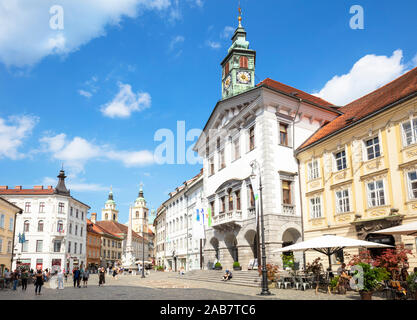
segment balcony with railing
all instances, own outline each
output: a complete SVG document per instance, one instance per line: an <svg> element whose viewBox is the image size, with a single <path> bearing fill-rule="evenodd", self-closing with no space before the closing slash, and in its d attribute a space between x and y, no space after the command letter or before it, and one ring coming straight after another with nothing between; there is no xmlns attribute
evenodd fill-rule
<svg viewBox="0 0 417 320"><path fill-rule="evenodd" d="M213 228L222 229L230 227L239 226L241 226L242 222L242 211L240 210L235 210L237 211L222 212L212 218L212 226Z"/></svg>
<svg viewBox="0 0 417 320"><path fill-rule="evenodd" d="M295 215L295 205L289 204L282 204L282 209L281 211L282 215L293 216Z"/></svg>

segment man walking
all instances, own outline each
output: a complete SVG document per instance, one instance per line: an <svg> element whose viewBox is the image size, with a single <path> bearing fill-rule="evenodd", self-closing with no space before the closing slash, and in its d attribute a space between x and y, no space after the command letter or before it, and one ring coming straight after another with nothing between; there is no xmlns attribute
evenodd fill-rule
<svg viewBox="0 0 417 320"><path fill-rule="evenodd" d="M24 269L22 272L21 276L22 286L22 291L26 291L27 287L27 285L29 274L27 269Z"/></svg>
<svg viewBox="0 0 417 320"><path fill-rule="evenodd" d="M73 272L73 284L74 288L75 288L77 284L77 287L79 287L79 283L80 271L79 272L78 267L75 267L75 268Z"/></svg>
<svg viewBox="0 0 417 320"><path fill-rule="evenodd" d="M11 274L8 268L6 268L4 274L4 276L6 284L6 288L9 288L9 285L11 281Z"/></svg>
<svg viewBox="0 0 417 320"><path fill-rule="evenodd" d="M18 285L19 279L19 272L16 268L15 270L12 274L13 288L13 290L16 290Z"/></svg>

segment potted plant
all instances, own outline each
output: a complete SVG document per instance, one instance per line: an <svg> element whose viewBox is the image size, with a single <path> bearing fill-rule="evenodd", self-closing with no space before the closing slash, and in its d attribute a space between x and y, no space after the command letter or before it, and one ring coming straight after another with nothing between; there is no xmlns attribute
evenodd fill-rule
<svg viewBox="0 0 417 320"><path fill-rule="evenodd" d="M291 252L291 254L282 254L281 256L283 263L283 268L284 270L288 268L292 270L296 269L295 268L294 256Z"/></svg>
<svg viewBox="0 0 417 320"><path fill-rule="evenodd" d="M331 291L334 292L336 291L337 286L339 282L339 276L336 276L331 279L329 284L330 286Z"/></svg>
<svg viewBox="0 0 417 320"><path fill-rule="evenodd" d="M276 265L270 264L266 264L267 276L268 286L269 288L273 288L276 284L273 283L279 278L279 267ZM258 272L261 277L262 275L262 267L260 266L258 266Z"/></svg>
<svg viewBox="0 0 417 320"><path fill-rule="evenodd" d="M157 269L157 271L164 271L164 267L162 266L158 266Z"/></svg>
<svg viewBox="0 0 417 320"><path fill-rule="evenodd" d="M410 291L410 292L414 293L415 299L416 301L417 299L417 272L414 272L409 275L407 279L408 288Z"/></svg>
<svg viewBox="0 0 417 320"><path fill-rule="evenodd" d="M374 267L369 264L361 262L357 264L361 269L361 271L357 270L355 271L354 275L357 275L358 282L357 287L361 296L361 300L372 300L372 295L375 290L380 286L382 281L389 279L389 274L385 268L378 267Z"/></svg>
<svg viewBox="0 0 417 320"><path fill-rule="evenodd" d="M215 270L222 270L222 267L220 262L216 262L216 263L214 267Z"/></svg>
<svg viewBox="0 0 417 320"><path fill-rule="evenodd" d="M236 260L233 264L233 270L237 271L241 271L242 269L242 268L239 262L237 261Z"/></svg>

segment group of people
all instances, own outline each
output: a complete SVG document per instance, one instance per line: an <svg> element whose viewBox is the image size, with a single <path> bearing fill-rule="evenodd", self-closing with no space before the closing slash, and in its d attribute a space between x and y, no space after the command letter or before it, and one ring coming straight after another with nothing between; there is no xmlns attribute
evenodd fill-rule
<svg viewBox="0 0 417 320"><path fill-rule="evenodd" d="M88 269L84 269L83 267L79 268L80 267L75 267L73 270L72 275L73 273L73 286L79 288L81 288L80 283L82 279L83 282L83 287L87 287L89 277L90 273Z"/></svg>
<svg viewBox="0 0 417 320"><path fill-rule="evenodd" d="M39 269L35 273L33 269L29 270L25 268L20 268L16 269L12 272L6 268L4 273L5 283L7 289L11 284L13 290L17 290L17 286L19 285L19 280L21 281L22 291L26 291L28 282L29 279L33 279L35 287L35 294L40 296L41 292L41 287L43 286L44 282L48 281L50 277L50 273L48 269L46 269L43 271Z"/></svg>

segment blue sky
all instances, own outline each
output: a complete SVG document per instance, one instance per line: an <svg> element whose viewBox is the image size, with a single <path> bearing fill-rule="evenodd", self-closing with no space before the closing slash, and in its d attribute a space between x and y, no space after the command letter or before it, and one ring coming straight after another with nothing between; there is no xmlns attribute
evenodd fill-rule
<svg viewBox="0 0 417 320"><path fill-rule="evenodd" d="M203 128L214 106L221 96L221 76L220 63L231 43L230 38L237 25L237 1L205 0L125 0L122 5L116 0L46 0L36 4L29 0L0 0L0 115L0 185L32 187L36 185L56 185L56 176L63 162L73 196L90 205L90 212L101 212L111 184L120 212L120 222L127 222L129 204L137 197L140 182L144 183L144 192L150 208L156 208L168 197L167 193L200 171L201 164L156 164L151 155L160 142L154 140L155 131L166 127L176 133L177 121L185 120L186 129ZM390 81L417 65L417 44L415 39L417 3L413 1L304 1L256 1L242 0L243 22L251 48L257 50L256 81L261 81L268 77L320 96L336 104L342 105ZM364 30L354 30L349 27L351 5L357 4L364 8ZM49 12L52 5L63 6L64 30L52 30L48 21L54 15Z"/></svg>

